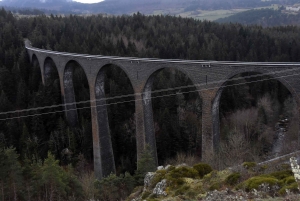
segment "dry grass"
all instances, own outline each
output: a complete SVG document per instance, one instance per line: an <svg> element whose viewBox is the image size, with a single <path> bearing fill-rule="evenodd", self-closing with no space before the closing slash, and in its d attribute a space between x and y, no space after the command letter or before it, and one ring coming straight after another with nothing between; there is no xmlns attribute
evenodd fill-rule
<svg viewBox="0 0 300 201"><path fill-rule="evenodd" d="M178 165L185 163L186 164L190 166L192 166L196 164L201 162L201 159L198 157L194 155L190 154L181 153L177 153L176 157L166 160L165 165L166 165L170 164L175 166Z"/></svg>
<svg viewBox="0 0 300 201"><path fill-rule="evenodd" d="M96 191L97 191L95 187L94 188L95 177L94 172L87 171L87 172L81 175L79 179L80 182L82 186L83 190L85 194L85 198L88 198L88 200L94 200L95 198Z"/></svg>

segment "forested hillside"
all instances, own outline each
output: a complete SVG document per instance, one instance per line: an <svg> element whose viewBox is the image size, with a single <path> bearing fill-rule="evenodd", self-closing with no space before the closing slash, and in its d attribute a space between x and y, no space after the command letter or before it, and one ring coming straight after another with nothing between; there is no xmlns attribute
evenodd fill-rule
<svg viewBox="0 0 300 201"><path fill-rule="evenodd" d="M58 74L54 73L51 82L42 85L39 67L30 65L23 42L23 38L29 38L34 47L77 53L125 56L185 59L247 61L300 61L300 28L291 26L287 27L265 28L258 26L244 26L237 24L224 24L170 16L146 16L139 13L132 16L119 16L105 17L100 15L88 17L73 16L63 17L50 15L27 18L15 19L11 13L0 9L0 93L0 140L2 163L0 169L0 194L4 200L48 200L52 196L65 200L75 197L79 199L90 198L91 194L101 200L101 193L108 190L98 183L97 192L90 192L83 183L87 181L87 175L92 169L92 138L89 108L79 110L79 123L75 128L68 126L61 108L5 114L3 112L61 104L60 90ZM223 149L227 155L221 155L217 164L213 164L215 168L231 165L246 159L259 160L272 150L273 127L281 115L290 115L291 125L297 125L293 111L294 106L289 92L277 81L266 81L226 88L221 101L222 138L224 142ZM163 164L169 161L178 153L195 155L198 159L201 155L201 98L192 88L190 93L181 93L187 91L169 91L158 95L167 97L153 99L154 117L159 163ZM136 168L134 105L132 97L127 103L112 104L108 108L110 126L117 170L117 174L128 172L133 174ZM106 75L105 89L108 98L123 94L134 94L125 73L116 66L111 66ZM178 86L186 86L192 84L186 75L173 69L167 69L160 72L154 82L154 89L170 88ZM87 81L78 65L73 80L75 84L76 101L89 100L89 94ZM119 195L125 197L135 184L134 178L126 173L125 180L130 183L128 189L122 189L122 179L115 185L123 190ZM240 145L240 150L233 150L229 142L238 135L241 142L248 142ZM290 141L295 139L298 127L289 130ZM236 115L244 115L238 126L234 120ZM228 161L234 154L240 157L237 161ZM250 149L256 149L255 157L249 154ZM52 112L56 110L60 112L44 115L38 114ZM114 103L112 98L108 103ZM294 149L293 145L287 148ZM246 77L243 81L248 82Z"/></svg>
<svg viewBox="0 0 300 201"><path fill-rule="evenodd" d="M67 0L42 0L44 1L36 0L0 0L0 6L7 6L17 8L30 8L45 9L54 11L58 11L61 13L97 13L95 14L103 13L116 14L120 15L125 14L130 14L138 12L145 14L163 13L171 15L178 15L182 13L190 11L217 10L246 9L251 9L255 8L268 7L274 4L283 5L293 5L300 2L297 0L266 0L268 1L260 0L208 0L210 1L204 0L154 0L150 1L144 0L105 0L98 3L90 4L79 3L75 1Z"/></svg>
<svg viewBox="0 0 300 201"><path fill-rule="evenodd" d="M243 12L224 18L216 20L216 22L223 23L238 23L246 25L260 25L264 27L277 26L300 25L300 13L291 13L285 12L281 9L277 10L271 9L258 9L256 10L251 10Z"/></svg>
<svg viewBox="0 0 300 201"><path fill-rule="evenodd" d="M226 25L205 21L203 22L188 18L180 18L168 16L146 16L138 13L132 16L102 17L101 15L88 17L71 16L66 18L51 16L51 19L44 16L27 19L20 19L18 22L23 26L19 28L24 37L28 36L34 46L49 49L81 53L109 55L168 58L216 60L247 61L299 61L298 52L299 52L298 27L280 27L264 29L258 26L247 27L237 24L226 24Z"/></svg>

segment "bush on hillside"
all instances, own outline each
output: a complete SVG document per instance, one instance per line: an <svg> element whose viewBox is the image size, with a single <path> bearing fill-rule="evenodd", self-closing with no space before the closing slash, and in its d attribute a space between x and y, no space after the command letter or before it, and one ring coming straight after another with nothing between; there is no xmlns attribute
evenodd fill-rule
<svg viewBox="0 0 300 201"><path fill-rule="evenodd" d="M254 162L244 162L242 165L244 168L249 169L256 167L257 164Z"/></svg>
<svg viewBox="0 0 300 201"><path fill-rule="evenodd" d="M100 201L115 200L124 199L131 193L134 188L136 184L136 182L133 176L126 172L125 175L116 176L115 174L111 174L107 177L99 181L97 180L95 183L95 187L98 191L96 198Z"/></svg>
<svg viewBox="0 0 300 201"><path fill-rule="evenodd" d="M199 163L195 165L194 164L193 168L198 171L200 178L203 178L204 175L208 174L213 171L213 170L210 165L209 165L205 163Z"/></svg>
<svg viewBox="0 0 300 201"><path fill-rule="evenodd" d="M260 175L262 176L258 176L252 177L244 182L237 186L238 189L243 189L247 191L248 192L252 191L254 189L258 190L260 185L265 184L270 186L271 187L276 186L274 185L279 185L279 180L273 177L264 175Z"/></svg>
<svg viewBox="0 0 300 201"><path fill-rule="evenodd" d="M181 166L183 167L178 167L168 173L169 176L173 178L180 178L185 177L190 178L194 178L198 177L198 171L193 168L185 166Z"/></svg>
<svg viewBox="0 0 300 201"><path fill-rule="evenodd" d="M225 179L225 183L231 186L236 185L241 177L241 174L238 172L236 172L231 174Z"/></svg>

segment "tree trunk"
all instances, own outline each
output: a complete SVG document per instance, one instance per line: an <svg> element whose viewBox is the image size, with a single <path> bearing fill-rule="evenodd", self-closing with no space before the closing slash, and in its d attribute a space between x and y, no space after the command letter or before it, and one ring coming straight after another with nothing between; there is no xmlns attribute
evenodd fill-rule
<svg viewBox="0 0 300 201"><path fill-rule="evenodd" d="M28 184L26 183L27 196L28 196L27 200L30 201L31 201L30 189L28 188L30 188Z"/></svg>
<svg viewBox="0 0 300 201"><path fill-rule="evenodd" d="M2 196L2 200L4 201L5 200L4 197L4 189L3 182L1 182L1 186Z"/></svg>
<svg viewBox="0 0 300 201"><path fill-rule="evenodd" d="M17 201L17 197L16 186L15 182L13 183L14 195L14 201Z"/></svg>

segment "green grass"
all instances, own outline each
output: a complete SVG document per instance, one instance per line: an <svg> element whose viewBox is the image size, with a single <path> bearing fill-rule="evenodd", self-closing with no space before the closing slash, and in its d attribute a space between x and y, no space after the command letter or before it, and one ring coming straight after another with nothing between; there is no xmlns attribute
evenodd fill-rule
<svg viewBox="0 0 300 201"><path fill-rule="evenodd" d="M184 8L178 8L176 9L172 8L174 9L169 9L163 10L165 9L159 10L157 10L153 11L152 15L172 15L184 17L189 17L197 19L202 20L214 21L218 19L228 17L235 14L249 10L250 9L242 8L237 9L221 10L200 10L184 12ZM278 5L274 5L266 7L260 7L254 9L270 8L277 9L278 9Z"/></svg>
<svg viewBox="0 0 300 201"><path fill-rule="evenodd" d="M201 10L185 12L183 8L179 8L181 9L160 10L156 10L151 14L156 15L172 15L184 17L189 17L201 20L206 20L213 21L217 19L227 17L237 13L242 12L247 10L249 9L242 9L222 10Z"/></svg>

